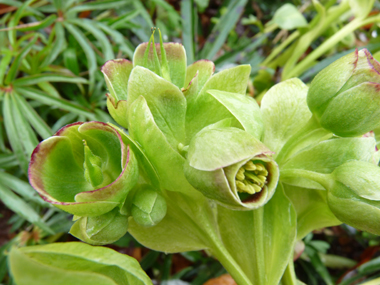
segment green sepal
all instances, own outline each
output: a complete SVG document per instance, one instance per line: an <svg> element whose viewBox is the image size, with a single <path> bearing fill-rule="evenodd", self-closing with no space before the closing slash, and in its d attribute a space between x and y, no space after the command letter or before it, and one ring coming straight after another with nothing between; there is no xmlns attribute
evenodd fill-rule
<svg viewBox="0 0 380 285"><path fill-rule="evenodd" d="M9 257L9 262L10 270L15 282L19 285L28 285L32 284L47 285L55 284L56 285L92 285L96 284L109 285L125 284L146 285L152 285L152 282L135 259L127 255L119 253L109 248L103 247L95 247L79 242L71 242L69 243L57 243L19 248L13 247L10 252Z"/></svg>
<svg viewBox="0 0 380 285"><path fill-rule="evenodd" d="M128 229L128 217L119 213L118 208L100 216L92 217L80 217L73 225L70 230L70 234L83 241L90 244L95 245L101 245L110 244L116 241L125 235Z"/></svg>
<svg viewBox="0 0 380 285"><path fill-rule="evenodd" d="M128 127L128 104L126 100L122 100L116 101L113 97L108 94L106 94L107 98L107 107L108 111L112 117L118 124L127 129Z"/></svg>
<svg viewBox="0 0 380 285"><path fill-rule="evenodd" d="M308 88L303 82L296 78L293 78L275 85L265 94L261 102L261 109L264 128L263 143L277 155L289 138L297 132L311 117L311 113L307 106L306 99Z"/></svg>
<svg viewBox="0 0 380 285"><path fill-rule="evenodd" d="M186 114L186 131L187 141L190 141L194 135L206 126L227 118L233 117L228 109L207 92L210 90L217 90L246 95L247 84L251 69L250 65L241 65L239 66L224 70L216 74L206 81L203 87L196 96L193 96L187 100L188 106Z"/></svg>
<svg viewBox="0 0 380 285"><path fill-rule="evenodd" d="M186 88L195 77L197 73L198 75L198 91L202 89L204 85L209 79L213 74L215 70L215 65L212 61L208 60L198 60L192 64L187 67L186 78L184 87L185 86Z"/></svg>
<svg viewBox="0 0 380 285"><path fill-rule="evenodd" d="M129 134L137 144L138 143L144 153L157 172L159 179L160 177L161 188L166 190L184 192L186 193L195 192L184 176L183 169L184 158L179 154L177 148L175 149L170 145L167 139L156 124L146 100L142 95L131 105L129 116Z"/></svg>
<svg viewBox="0 0 380 285"><path fill-rule="evenodd" d="M150 70L140 66L136 66L133 70L130 76L128 88L128 109L140 96L144 97L153 115L155 123L165 135L173 147L177 147L178 143L185 140L185 125L186 101L184 96L178 87L158 76Z"/></svg>
<svg viewBox="0 0 380 285"><path fill-rule="evenodd" d="M216 90L210 90L207 92L216 99L230 111L230 112L240 123L245 130L257 139L260 139L263 133L263 126L262 117L261 113L260 108L257 103L254 99L248 96L236 93L227 92Z"/></svg>
<svg viewBox="0 0 380 285"><path fill-rule="evenodd" d="M179 88L183 88L185 84L186 70L186 53L184 48L181 44L177 43L163 43L163 47L166 53L166 56L171 82ZM141 43L136 49L133 56L133 67L142 66L154 72L159 75L157 68L156 58L155 54L157 54L160 66L162 66L162 60L161 53L160 44L150 45L148 54L147 55L147 60L145 63L144 56L146 51L148 47L148 43Z"/></svg>
<svg viewBox="0 0 380 285"><path fill-rule="evenodd" d="M160 193L148 185L143 185L137 189L133 197L131 211L134 221L138 224L142 226L149 227L154 226L160 222L166 215L167 207L165 199Z"/></svg>

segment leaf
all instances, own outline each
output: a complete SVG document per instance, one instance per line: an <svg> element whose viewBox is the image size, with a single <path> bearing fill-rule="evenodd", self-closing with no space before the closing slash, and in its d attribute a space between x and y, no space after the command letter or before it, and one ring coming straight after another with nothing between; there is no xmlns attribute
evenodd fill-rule
<svg viewBox="0 0 380 285"><path fill-rule="evenodd" d="M47 27L54 23L56 21L57 17L56 15L51 15L47 17L42 21L23 24L15 27L11 27L7 29L13 30L15 30L23 32L30 31L34 31L46 28ZM7 30L6 29L2 29L5 30Z"/></svg>
<svg viewBox="0 0 380 285"><path fill-rule="evenodd" d="M310 189L293 186L283 183L284 189L287 196L291 201L297 213L297 240L303 239L306 235L314 230L341 224L341 221L338 220L332 212L327 204L327 191L323 190Z"/></svg>
<svg viewBox="0 0 380 285"><path fill-rule="evenodd" d="M18 285L30 284L30 279L37 284L44 285L52 284L63 285L69 284L76 285L91 285L95 284L114 285L126 285L130 284L143 285L152 285L151 281L135 259L127 255L118 253L111 249L103 247L93 247L84 243L74 242L69 243L58 243L39 246L31 246L18 249L14 246L10 253L9 262L12 275Z"/></svg>
<svg viewBox="0 0 380 285"><path fill-rule="evenodd" d="M0 62L0 85L2 85L4 80L4 76L6 72L9 67L9 63L11 62L13 56L11 51L9 50L4 51L6 52L2 52L2 56L3 56Z"/></svg>
<svg viewBox="0 0 380 285"><path fill-rule="evenodd" d="M89 91L90 95L94 90L95 86L95 74L97 70L97 65L95 53L92 48L84 34L76 27L75 26L70 24L71 23L64 22L64 24L67 29L73 36L81 47L87 59L87 63L89 72ZM72 11L73 9L69 10Z"/></svg>
<svg viewBox="0 0 380 285"><path fill-rule="evenodd" d="M208 59L212 60L225 42L226 39L231 30L233 30L236 24L240 17L241 12L242 13L247 2L247 0L231 0L227 8L227 12L222 16L212 30L205 43L201 53L201 58Z"/></svg>
<svg viewBox="0 0 380 285"><path fill-rule="evenodd" d="M251 211L236 211L230 210L218 205L218 222L221 236L224 244L241 268L247 275L254 285L278 284L282 276L287 265L293 254L293 246L296 236L296 214L292 205L288 199L284 194L283 187L279 184L274 195L268 203L261 208Z"/></svg>
<svg viewBox="0 0 380 285"><path fill-rule="evenodd" d="M262 116L264 125L264 130L263 142L270 150L278 154L288 139L307 123L311 116L311 112L310 112L306 102L306 97L308 89L306 85L299 80L295 78L277 84L270 89L265 95L262 100L261 105Z"/></svg>
<svg viewBox="0 0 380 285"><path fill-rule="evenodd" d="M234 93L226 92L215 90L209 90L208 93L210 94L228 109L231 113L241 124L246 131L259 140L261 138L263 131L263 126L261 112L259 107L256 101L252 98L245 95Z"/></svg>
<svg viewBox="0 0 380 285"><path fill-rule="evenodd" d="M301 14L293 4L287 3L280 7L275 13L273 17L272 22L276 24L282 29L287 30L291 30L296 28L303 27L307 26L307 22L303 15Z"/></svg>
<svg viewBox="0 0 380 285"><path fill-rule="evenodd" d="M75 113L79 115L83 115L91 120L95 120L94 114L89 111L81 106L75 104L71 102L66 100L53 97L40 90L34 88L26 87L16 88L15 91L20 94L30 99L35 100L42 103L47 105L56 107Z"/></svg>
<svg viewBox="0 0 380 285"><path fill-rule="evenodd" d="M44 207L49 207L50 205L42 199L41 198L38 194L30 185L30 184L20 179L13 175L0 171L0 177L1 183L5 186L9 188L25 199L27 201L32 201Z"/></svg>
<svg viewBox="0 0 380 285"><path fill-rule="evenodd" d="M74 83L81 84L81 83L85 84L89 82L85 79L80 77L64 75L62 74L44 73L42 74L36 74L28 76L25 76L18 79L14 80L13 85L16 86L28 86L36 84L42 82L59 82Z"/></svg>
<svg viewBox="0 0 380 285"><path fill-rule="evenodd" d="M50 234L55 234L55 232L48 227L45 223L40 217L38 213L27 203L21 198L15 194L7 187L2 184L4 182L0 182L0 197L2 202L11 210L21 217L45 231Z"/></svg>
<svg viewBox="0 0 380 285"><path fill-rule="evenodd" d="M106 10L118 8L127 4L128 4L128 1L120 0L104 0L102 1L98 1L86 3L82 3L79 5L72 7L68 12L68 14L81 12L84 11L102 10Z"/></svg>
<svg viewBox="0 0 380 285"><path fill-rule="evenodd" d="M16 78L17 72L22 60L29 52L37 40L39 36L40 35L36 34L35 35L32 39L18 54L15 58L11 66L8 71L8 73L5 78L4 82L7 86L8 85Z"/></svg>
<svg viewBox="0 0 380 285"><path fill-rule="evenodd" d="M89 32L96 38L100 45L102 49L105 62L107 60L109 60L115 58L115 56L111 45L108 39L104 33L96 26L95 21L93 21L89 19L69 19L68 21L71 23L81 27L85 30Z"/></svg>
<svg viewBox="0 0 380 285"><path fill-rule="evenodd" d="M16 157L24 173L27 173L29 160L24 152L23 146L19 138L18 133L15 122L12 115L12 109L11 94L4 94L3 113L5 125L5 129L8 137L9 142Z"/></svg>
<svg viewBox="0 0 380 285"><path fill-rule="evenodd" d="M187 64L192 64L195 59L194 53L195 49L194 43L196 27L197 18L197 12L193 5L193 0L182 0L181 3L181 7L182 29L182 41L186 51L187 59ZM185 86L186 88L186 83Z"/></svg>
<svg viewBox="0 0 380 285"><path fill-rule="evenodd" d="M61 51L64 45L65 40L64 35L64 30L62 25L60 22L56 22L54 26L55 32L55 39L49 52L44 59L41 64L41 68L45 67L53 62L57 57Z"/></svg>

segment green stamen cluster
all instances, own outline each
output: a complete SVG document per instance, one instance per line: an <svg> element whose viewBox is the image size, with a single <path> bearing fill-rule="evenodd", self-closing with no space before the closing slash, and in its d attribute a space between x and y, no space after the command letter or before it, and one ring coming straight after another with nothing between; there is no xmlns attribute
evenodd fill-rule
<svg viewBox="0 0 380 285"><path fill-rule="evenodd" d="M253 161L249 161L241 167L238 171L236 175L236 186L238 191L247 193L252 194L259 193L267 182L268 171L266 169L263 164L258 162L254 163Z"/></svg>

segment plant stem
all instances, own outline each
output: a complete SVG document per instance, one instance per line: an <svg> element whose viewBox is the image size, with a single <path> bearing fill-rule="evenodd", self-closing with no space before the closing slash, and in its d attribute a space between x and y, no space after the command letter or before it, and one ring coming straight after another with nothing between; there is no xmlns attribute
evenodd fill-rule
<svg viewBox="0 0 380 285"><path fill-rule="evenodd" d="M280 179L292 177L300 177L309 179L319 183L320 184L326 189L330 189L330 183L329 174L323 174L311 171L300 169L286 169L281 171L281 174Z"/></svg>
<svg viewBox="0 0 380 285"><path fill-rule="evenodd" d="M263 237L264 239L263 227L264 211L264 207L261 207L253 211L253 219L254 223L253 224L255 236L254 237L256 261L257 270L258 274L255 285L265 285L265 278L264 273L265 275L264 260L265 260L264 255L264 250L263 243L264 245Z"/></svg>
<svg viewBox="0 0 380 285"><path fill-rule="evenodd" d="M294 264L292 259L291 259L288 264L286 268L283 276L281 280L283 285L297 285L297 281L294 269Z"/></svg>
<svg viewBox="0 0 380 285"><path fill-rule="evenodd" d="M306 67L318 58L324 54L324 53L335 45L346 36L354 31L360 27L371 23L380 21L380 16L375 16L364 19L355 19L340 30L322 44L316 49L312 52L298 64L282 79L284 80L292 77L299 76L303 72L305 67Z"/></svg>

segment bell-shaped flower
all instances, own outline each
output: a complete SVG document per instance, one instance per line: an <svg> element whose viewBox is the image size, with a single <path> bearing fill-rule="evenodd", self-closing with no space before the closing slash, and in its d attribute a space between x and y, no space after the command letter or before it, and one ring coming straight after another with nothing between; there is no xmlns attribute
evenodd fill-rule
<svg viewBox="0 0 380 285"><path fill-rule="evenodd" d="M228 208L239 210L248 210L255 209L265 204L273 195L279 179L279 171L276 162L271 158L272 152L264 145L247 132L240 129L230 127L228 128L210 128L203 130L196 135L190 143L189 147L187 160L184 167L185 175L189 182L193 187L201 192L207 197Z"/></svg>
<svg viewBox="0 0 380 285"><path fill-rule="evenodd" d="M29 180L31 184L44 200L69 213L83 217L93 217L102 215L117 207L121 208L130 190L136 185L138 178L138 167L136 158L129 146L124 144L120 135L114 128L107 124L99 122L93 122L83 123L79 122L63 127L54 136L43 141L37 146L32 155L29 170Z"/></svg>
<svg viewBox="0 0 380 285"><path fill-rule="evenodd" d="M363 135L380 125L380 65L365 48L349 54L334 62L320 72L314 79L311 84L307 97L307 102L310 109L319 122L321 126L337 135L346 137Z"/></svg>

